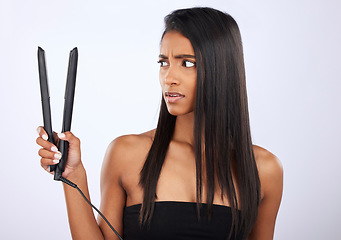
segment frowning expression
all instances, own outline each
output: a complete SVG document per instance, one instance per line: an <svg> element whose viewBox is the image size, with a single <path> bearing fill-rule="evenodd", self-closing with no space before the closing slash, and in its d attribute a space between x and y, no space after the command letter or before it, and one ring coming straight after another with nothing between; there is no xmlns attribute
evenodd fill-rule
<svg viewBox="0 0 341 240"><path fill-rule="evenodd" d="M192 45L190 41L180 33L176 31L169 31L162 38L159 59L160 67L159 78L163 93L163 96L170 114L178 116L184 115L188 113L193 112L195 100L196 85L197 79L196 59Z"/></svg>

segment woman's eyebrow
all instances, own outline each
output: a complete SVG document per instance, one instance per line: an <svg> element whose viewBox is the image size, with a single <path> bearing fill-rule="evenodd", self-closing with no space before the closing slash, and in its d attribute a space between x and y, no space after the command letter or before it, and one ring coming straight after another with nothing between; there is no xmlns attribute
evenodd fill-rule
<svg viewBox="0 0 341 240"><path fill-rule="evenodd" d="M179 59L187 58L191 58L195 59L196 57L194 55L186 54L182 54L174 56L174 58ZM162 54L161 55L160 53L159 58L164 59L168 59L168 57Z"/></svg>
<svg viewBox="0 0 341 240"><path fill-rule="evenodd" d="M195 58L195 56L194 55L186 54L182 54L180 55L173 56L177 59L190 58L196 59Z"/></svg>

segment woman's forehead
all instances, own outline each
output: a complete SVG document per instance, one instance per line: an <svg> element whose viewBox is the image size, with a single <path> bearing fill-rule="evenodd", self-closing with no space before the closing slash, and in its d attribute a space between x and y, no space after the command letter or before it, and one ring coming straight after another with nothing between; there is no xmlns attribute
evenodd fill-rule
<svg viewBox="0 0 341 240"><path fill-rule="evenodd" d="M177 31L172 31L165 33L162 39L160 49L160 54L167 56L170 55L194 55L194 51L191 43L190 40Z"/></svg>

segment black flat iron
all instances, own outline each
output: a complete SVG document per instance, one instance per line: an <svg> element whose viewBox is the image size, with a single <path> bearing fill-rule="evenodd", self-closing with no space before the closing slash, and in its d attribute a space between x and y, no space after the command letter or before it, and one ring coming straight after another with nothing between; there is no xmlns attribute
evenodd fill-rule
<svg viewBox="0 0 341 240"><path fill-rule="evenodd" d="M74 49L70 51L66 85L64 100L64 108L62 128L62 132L71 131L71 124L74 98L76 78L78 58L78 51L75 47ZM52 127L51 116L50 100L48 83L47 76L45 57L45 51L40 47L38 47L38 61L40 84L42 107L43 118L44 124L44 128L48 136L48 141L55 145ZM62 154L62 156L59 163L55 165L50 165L50 171L53 172L54 170L54 180L60 180L61 176L64 171L67 160L68 154L69 143L67 141L59 140L58 147L59 150Z"/></svg>

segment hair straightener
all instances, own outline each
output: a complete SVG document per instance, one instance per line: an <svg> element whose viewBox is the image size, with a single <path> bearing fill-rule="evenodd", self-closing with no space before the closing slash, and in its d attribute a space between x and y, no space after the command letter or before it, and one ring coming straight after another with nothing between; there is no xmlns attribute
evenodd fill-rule
<svg viewBox="0 0 341 240"><path fill-rule="evenodd" d="M62 132L71 131L71 124L76 80L78 57L78 52L77 48L70 51L66 86L64 100L64 107L62 128ZM41 96L44 128L48 136L48 141L55 145L54 137L52 127L51 115L50 100L47 76L45 57L45 51L40 47L38 47L38 63L40 83ZM58 147L59 150L62 154L62 156L59 163L55 165L50 165L50 171L53 172L54 170L54 180L61 181L78 190L82 196L91 207L95 209L119 238L121 240L123 240L118 233L105 217L86 197L76 184L63 177L62 174L64 171L67 160L68 154L69 144L67 141L59 140Z"/></svg>
<svg viewBox="0 0 341 240"><path fill-rule="evenodd" d="M73 107L75 88L76 79L78 56L78 51L75 47L70 53L65 94L64 99L64 110L62 128L62 132L70 131L71 125ZM48 136L48 141L55 144L53 135L51 118L50 99L49 92L45 59L45 53L42 48L38 47L38 61L40 81L41 96L43 116L44 128ZM59 181L61 176L64 171L67 160L69 144L67 141L60 140L58 145L58 149L62 154L60 161L57 165L50 165L50 172L54 171L54 179Z"/></svg>

